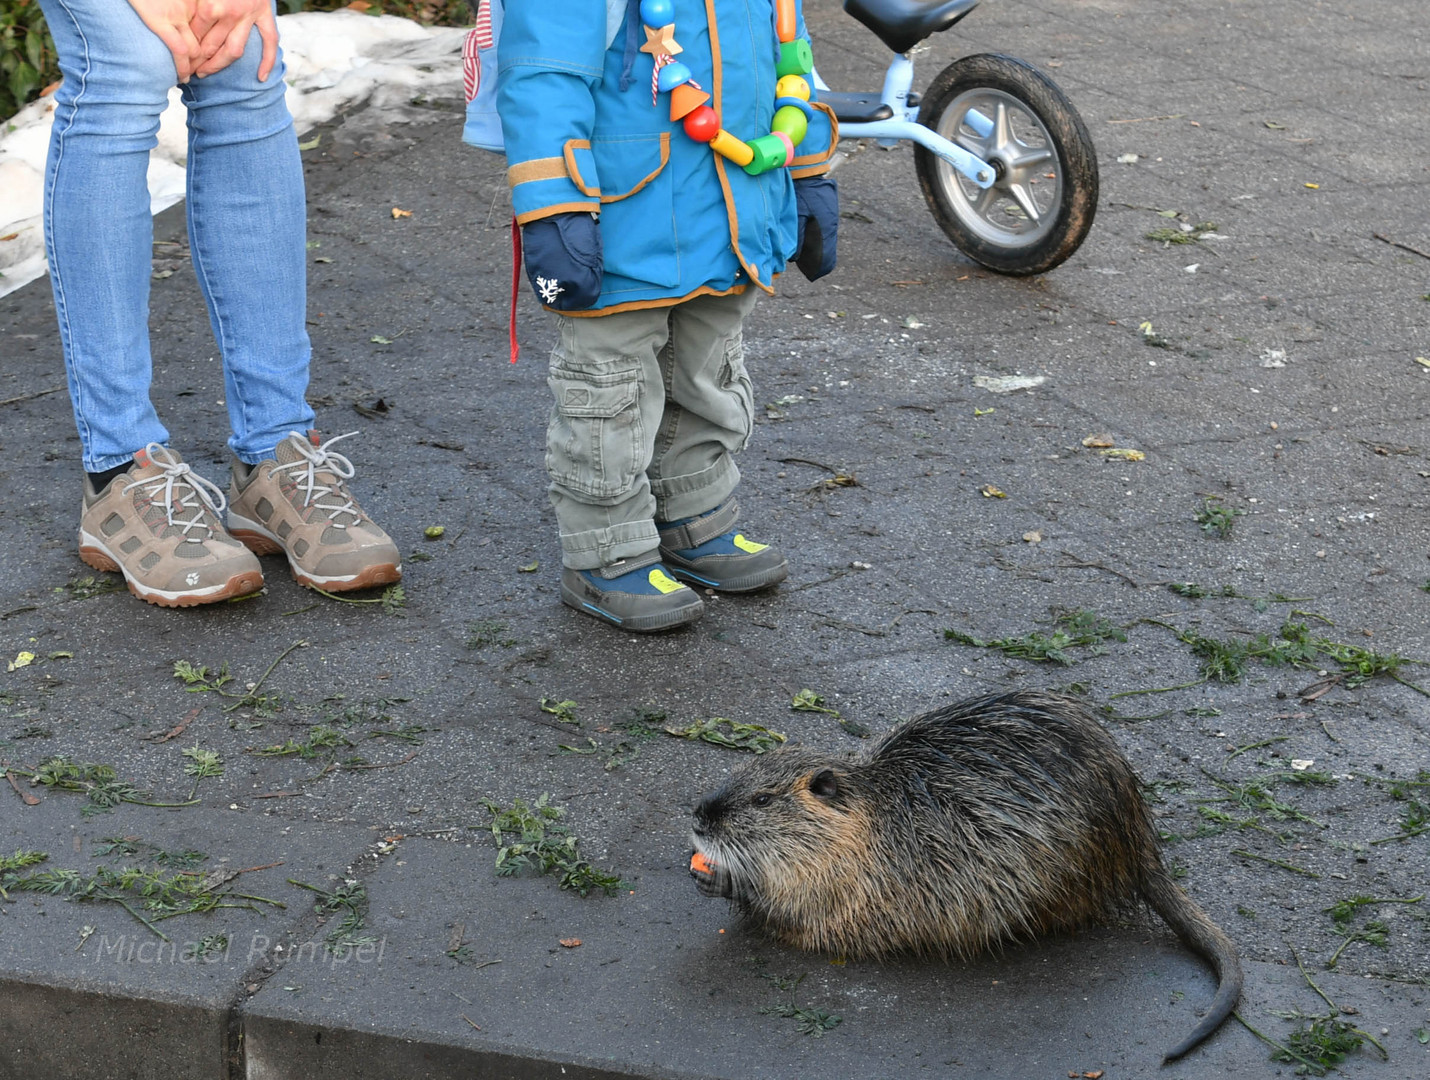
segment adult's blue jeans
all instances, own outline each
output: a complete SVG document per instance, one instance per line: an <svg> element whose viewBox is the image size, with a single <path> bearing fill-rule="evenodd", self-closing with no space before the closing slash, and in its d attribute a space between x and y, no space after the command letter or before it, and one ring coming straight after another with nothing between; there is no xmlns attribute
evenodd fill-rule
<svg viewBox="0 0 1430 1080"><path fill-rule="evenodd" d="M64 81L57 93L46 177L44 219L48 259L71 398L86 471L99 472L124 464L150 441L168 445L169 436L149 398L152 369L148 327L153 231L146 175L168 93L178 79L171 53L124 0L40 0L59 58ZM289 431L310 429L314 414L305 399L311 348L306 330L305 197L300 156L286 103L281 59L264 83L256 78L262 44L255 28L243 58L204 79L193 78L180 89L188 110L187 217L192 259L223 360L226 399L232 432L228 445L239 459L250 464L272 457L275 446Z"/></svg>

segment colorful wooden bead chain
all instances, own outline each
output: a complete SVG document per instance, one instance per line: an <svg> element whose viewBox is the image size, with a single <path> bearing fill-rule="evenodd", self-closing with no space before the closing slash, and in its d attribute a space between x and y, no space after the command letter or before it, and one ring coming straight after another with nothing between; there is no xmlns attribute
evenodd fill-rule
<svg viewBox="0 0 1430 1080"><path fill-rule="evenodd" d="M640 50L654 57L653 98L658 91L670 93L670 119L682 121L686 134L696 141L710 144L711 149L753 176L791 164L813 117L810 86L805 77L813 71L812 53L807 41L796 38L795 0L775 0L777 37L780 43L780 58L777 66L776 109L769 134L744 142L722 128L719 114L707 104L711 95L697 85L688 66L674 58L684 49L674 39L673 0L641 0L640 12L647 40Z"/></svg>

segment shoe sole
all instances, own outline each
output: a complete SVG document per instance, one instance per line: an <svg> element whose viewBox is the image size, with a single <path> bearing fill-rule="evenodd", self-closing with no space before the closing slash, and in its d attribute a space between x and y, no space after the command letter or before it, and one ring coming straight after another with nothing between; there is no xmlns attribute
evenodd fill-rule
<svg viewBox="0 0 1430 1080"><path fill-rule="evenodd" d="M250 595L260 591L264 584L261 571L248 571L233 575L225 583L203 589L181 592L156 589L136 581L101 543L87 534L82 533L78 555L86 565L103 572L116 572L122 575L130 592L136 597L157 606L173 608L198 606Z"/></svg>
<svg viewBox="0 0 1430 1080"><path fill-rule="evenodd" d="M673 577L686 583L708 588L720 593L737 594L751 593L773 588L788 577L788 564L784 563L778 567L750 577L729 579L722 581L714 581L681 566L673 560L669 554L662 553L663 562Z"/></svg>
<svg viewBox="0 0 1430 1080"><path fill-rule="evenodd" d="M300 568L278 538L269 533L256 523L231 515L229 534L258 556L282 554L286 557L292 578L300 585L334 593L352 591L393 584L401 580L401 564L383 563L371 565L354 575L327 577L310 574Z"/></svg>
<svg viewBox="0 0 1430 1080"><path fill-rule="evenodd" d="M698 596L694 597L695 602L667 611L645 615L621 617L590 603L563 582L561 589L562 600L568 606L625 630L636 633L654 633L672 629L691 623L704 615L704 604Z"/></svg>

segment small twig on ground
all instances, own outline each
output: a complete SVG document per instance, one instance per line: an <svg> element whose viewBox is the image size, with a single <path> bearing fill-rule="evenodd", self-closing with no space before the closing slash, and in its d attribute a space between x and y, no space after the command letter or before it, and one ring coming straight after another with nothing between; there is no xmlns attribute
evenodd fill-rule
<svg viewBox="0 0 1430 1080"><path fill-rule="evenodd" d="M414 750L404 758L396 762L372 764L356 764L339 766L344 770L348 771L378 769L396 767L408 763L417 757L419 752Z"/></svg>
<svg viewBox="0 0 1430 1080"><path fill-rule="evenodd" d="M0 406L4 406L22 402L39 398L53 394L65 389L65 386L57 386L45 390L13 397L4 400L0 400Z"/></svg>
<svg viewBox="0 0 1430 1080"><path fill-rule="evenodd" d="M246 873L258 871L284 865L284 861L280 860L272 863L242 869L235 871L235 876Z"/></svg>
<svg viewBox="0 0 1430 1080"><path fill-rule="evenodd" d="M200 705L191 710L178 724L165 734L153 740L157 743L164 743L182 735L203 710L204 706Z"/></svg>
<svg viewBox="0 0 1430 1080"><path fill-rule="evenodd" d="M27 806L34 806L40 803L40 799L22 790L12 773L7 769L5 772L5 776L16 793Z"/></svg>
<svg viewBox="0 0 1430 1080"><path fill-rule="evenodd" d="M229 706L225 706L225 711L230 711L239 707L247 701L253 700L257 695L263 684L281 662L291 653L297 649L308 645L307 640L299 639L292 644L277 657L259 679L241 700Z"/></svg>
<svg viewBox="0 0 1430 1080"><path fill-rule="evenodd" d="M1082 568L1097 569L1112 574L1125 580L1134 588L1141 588L1141 583L1127 574L1098 562L1084 560L1068 551L1064 550L1060 553L1072 562L1060 564L1059 568Z"/></svg>
<svg viewBox="0 0 1430 1080"><path fill-rule="evenodd" d="M1183 118L1183 114L1172 114L1122 119L1111 119L1107 121L1110 124L1124 124L1144 122L1170 120Z"/></svg>
<svg viewBox="0 0 1430 1080"><path fill-rule="evenodd" d="M1255 854L1244 849L1233 849L1231 853L1236 856L1263 862L1284 869L1316 879L1320 879L1321 875L1315 872L1290 863Z"/></svg>
<svg viewBox="0 0 1430 1080"><path fill-rule="evenodd" d="M1430 254L1409 245L1394 240L1380 233L1372 233L1373 237L1378 240L1426 259L1430 259Z"/></svg>
<svg viewBox="0 0 1430 1080"><path fill-rule="evenodd" d="M1289 740L1290 736L1278 736L1269 739L1235 748L1229 754L1226 761L1230 761L1244 753L1272 745Z"/></svg>
<svg viewBox="0 0 1430 1080"><path fill-rule="evenodd" d="M1205 677L1191 682L1173 686L1125 691L1109 695L1109 700L1123 697L1168 692L1192 688L1202 685L1208 681Z"/></svg>

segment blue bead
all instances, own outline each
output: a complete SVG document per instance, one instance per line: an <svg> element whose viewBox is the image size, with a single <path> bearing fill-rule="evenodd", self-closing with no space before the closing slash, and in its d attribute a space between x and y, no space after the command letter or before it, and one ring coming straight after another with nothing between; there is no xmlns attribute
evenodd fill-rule
<svg viewBox="0 0 1430 1080"><path fill-rule="evenodd" d="M673 61L660 69L658 77L658 89L663 92L668 91L679 85L689 81L692 77L692 73L688 66L678 61Z"/></svg>
<svg viewBox="0 0 1430 1080"><path fill-rule="evenodd" d="M641 0L640 9L640 14L643 24L657 30L671 24L674 19L674 8L672 0Z"/></svg>

